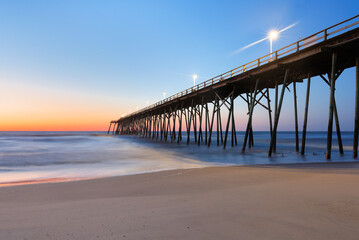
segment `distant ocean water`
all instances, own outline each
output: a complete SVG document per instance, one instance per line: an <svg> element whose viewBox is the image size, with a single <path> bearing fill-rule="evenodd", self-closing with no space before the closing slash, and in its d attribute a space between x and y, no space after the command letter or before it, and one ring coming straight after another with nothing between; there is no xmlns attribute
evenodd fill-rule
<svg viewBox="0 0 359 240"><path fill-rule="evenodd" d="M192 135L192 141L188 147L185 141L179 144L165 143L160 141L144 139L137 136L106 135L105 132L0 132L0 184L13 183L21 183L52 180L61 180L91 178L133 174L172 169L203 167L208 166L237 165L259 164L325 162L326 132L307 132L306 156L302 157L295 152L294 132L279 132L277 139L277 153L271 158L266 157L269 144L269 132L254 132L254 148L248 149L245 154L240 153L244 136L243 132L237 132L238 146L232 148L229 140L226 151L221 146L217 147L215 133L212 139L212 144L210 148L204 145L198 146L194 144ZM353 133L343 131L342 135L345 152L344 158L339 156L335 133L333 135L333 146L332 161L352 161L352 143Z"/></svg>

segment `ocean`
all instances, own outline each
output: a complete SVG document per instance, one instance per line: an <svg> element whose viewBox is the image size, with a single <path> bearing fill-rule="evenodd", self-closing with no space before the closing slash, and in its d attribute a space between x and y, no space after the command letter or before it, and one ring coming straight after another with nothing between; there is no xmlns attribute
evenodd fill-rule
<svg viewBox="0 0 359 240"><path fill-rule="evenodd" d="M221 146L217 147L216 133L213 134L211 147L209 148L204 144L198 145L194 143L193 134L191 136L191 143L187 146L185 134L181 144L146 139L136 136L106 135L106 132L0 132L0 185L33 183L37 182L62 181L134 174L164 170L213 166L272 164L294 163L326 162L325 156L326 144L326 132L307 132L306 153L304 157L295 152L295 141L294 132L278 132L277 143L277 152L272 158L267 157L270 136L269 132L254 132L254 147L245 151L244 155L241 151L244 136L243 132L237 132L238 146L231 147L230 138L225 151ZM344 156L339 156L336 135L333 133L332 161L353 161L352 156L353 132L342 132L342 136L344 148Z"/></svg>

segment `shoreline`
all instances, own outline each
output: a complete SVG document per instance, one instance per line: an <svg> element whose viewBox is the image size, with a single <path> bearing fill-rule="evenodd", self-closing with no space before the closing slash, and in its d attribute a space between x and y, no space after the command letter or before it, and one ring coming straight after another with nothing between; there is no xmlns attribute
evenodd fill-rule
<svg viewBox="0 0 359 240"><path fill-rule="evenodd" d="M58 177L60 178L44 178L42 179L24 180L10 182L6 182L0 183L0 188L22 186L27 185L46 184L63 183L83 181L100 179L115 178L120 177L133 176L145 174L150 174L164 172L171 171L175 171L206 168L211 167L232 167L232 165L227 165L229 166L205 166L201 167L183 168L170 169L158 170L148 171L144 172L132 173L121 175L106 176L88 177L82 177L64 178ZM243 165L239 165L237 166L241 166Z"/></svg>
<svg viewBox="0 0 359 240"><path fill-rule="evenodd" d="M41 179L23 180L10 182L6 182L0 183L0 189L6 187L13 187L27 185L55 183L72 182L100 179L115 178L119 177L132 176L146 174L150 174L163 172L174 171L188 170L195 169L216 168L239 167L246 167L273 168L283 168L293 167L296 169L318 170L323 169L323 170L337 167L344 168L353 167L359 169L359 160L352 160L354 161L337 162L333 161L323 162L294 163L263 164L243 165L219 165L198 167L186 168L167 169L161 170L156 170L144 172L133 173L121 175L108 176L88 177L84 177L64 178L60 177L56 178L47 178Z"/></svg>

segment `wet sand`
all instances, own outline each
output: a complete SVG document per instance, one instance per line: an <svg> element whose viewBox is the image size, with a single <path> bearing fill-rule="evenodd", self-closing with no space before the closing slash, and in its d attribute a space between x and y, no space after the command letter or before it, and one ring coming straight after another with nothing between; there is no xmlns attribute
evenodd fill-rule
<svg viewBox="0 0 359 240"><path fill-rule="evenodd" d="M130 239L289 239L359 239L359 163L321 163L319 164L306 164L234 167L213 167L198 169L175 170L152 173L71 182L49 183L7 187L0 188L0 239Z"/></svg>

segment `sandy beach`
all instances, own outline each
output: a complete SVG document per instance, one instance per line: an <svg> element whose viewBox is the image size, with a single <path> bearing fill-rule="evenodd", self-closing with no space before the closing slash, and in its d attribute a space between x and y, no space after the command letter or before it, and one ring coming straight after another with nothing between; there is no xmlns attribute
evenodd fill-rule
<svg viewBox="0 0 359 240"><path fill-rule="evenodd" d="M152 173L69 182L35 184L0 188L0 239L25 239L29 240L54 239L238 239L359 239L359 163L318 163L316 164L303 164L268 166L218 167L164 171Z"/></svg>

